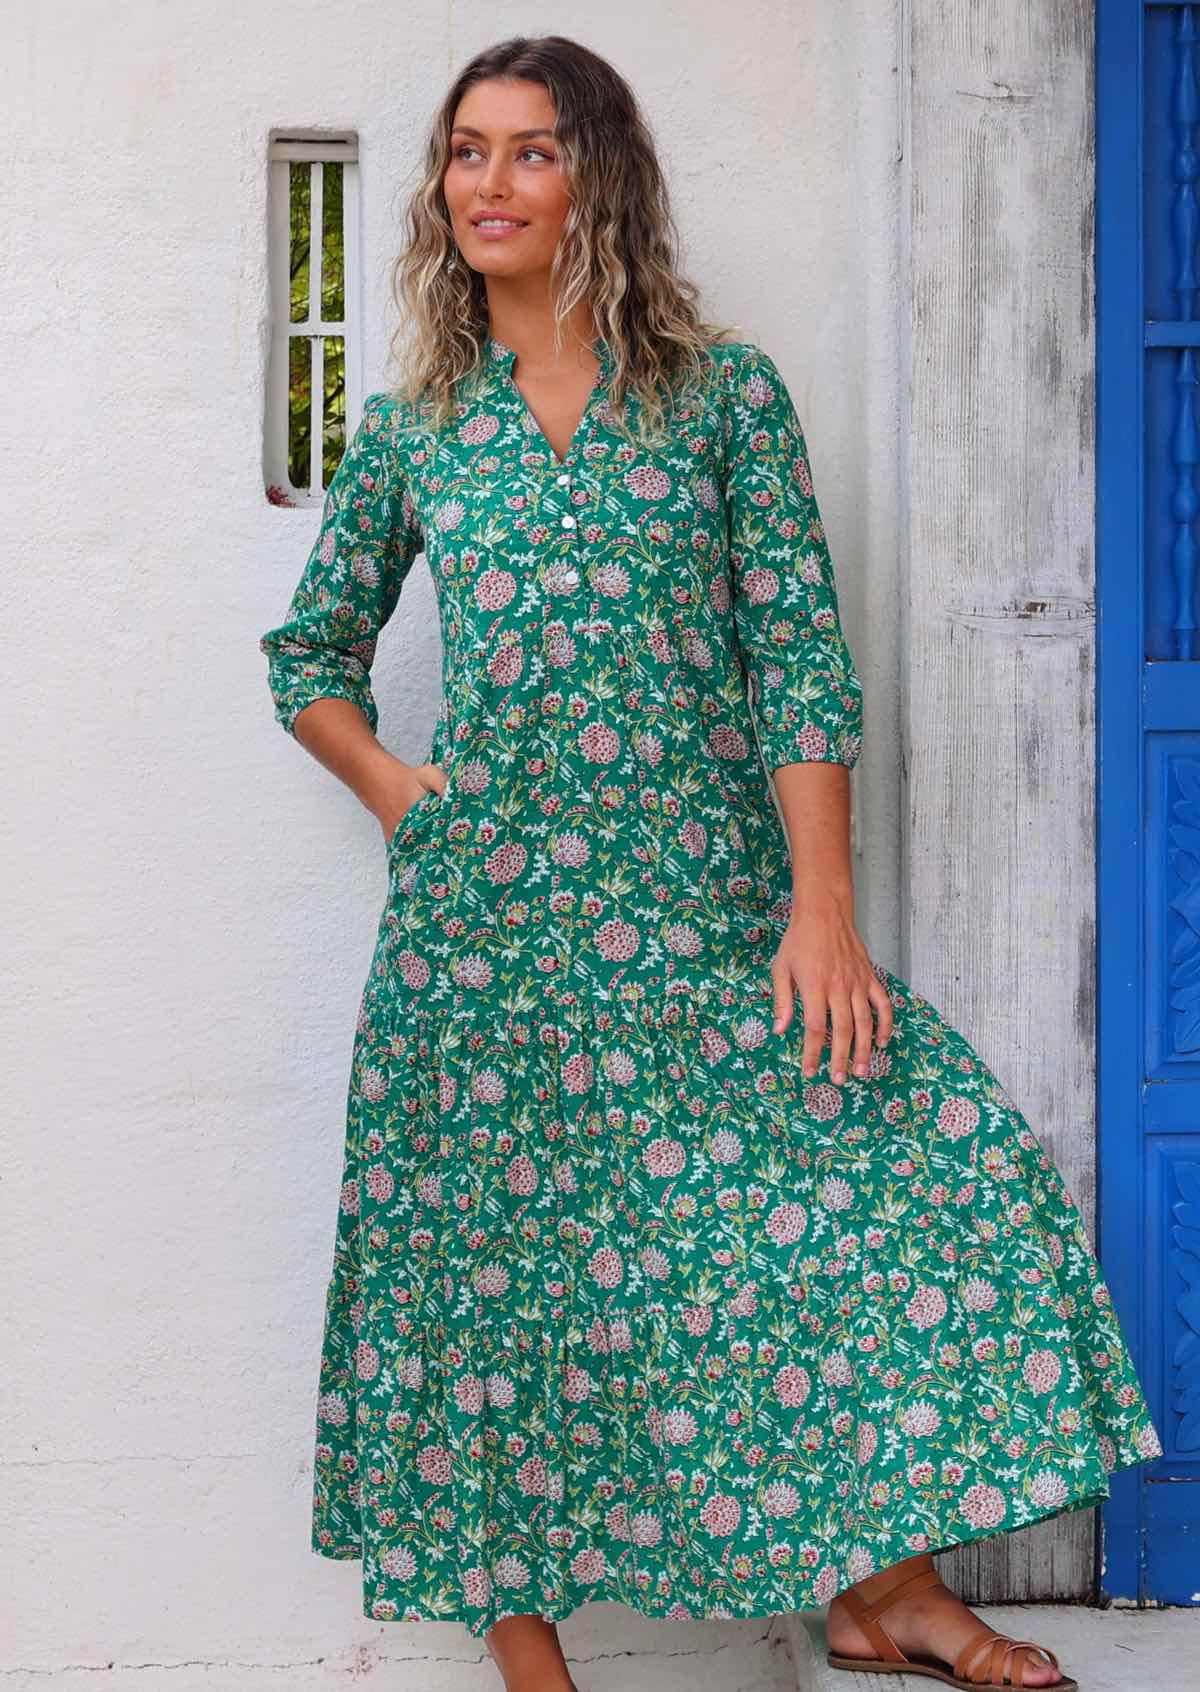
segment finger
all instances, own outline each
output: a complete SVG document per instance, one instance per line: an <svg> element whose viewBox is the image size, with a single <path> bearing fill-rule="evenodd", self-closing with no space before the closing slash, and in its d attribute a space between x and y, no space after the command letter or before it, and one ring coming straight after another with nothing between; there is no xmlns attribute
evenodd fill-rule
<svg viewBox="0 0 1200 1692"><path fill-rule="evenodd" d="M889 992L886 986L873 976L871 985L868 990L875 1010L877 1020L876 1041L879 1046L883 1046L892 1034L894 1026L894 1009Z"/></svg>
<svg viewBox="0 0 1200 1692"><path fill-rule="evenodd" d="M782 1032L790 1022L794 1008L794 988L790 968L776 955L771 966L773 987L774 1017L773 1029L777 1033Z"/></svg>
<svg viewBox="0 0 1200 1692"><path fill-rule="evenodd" d="M848 993L840 989L831 999L831 1015L833 1034L830 1062L831 1077L835 1083L840 1085L846 1081L849 1049L854 1023L852 1010Z"/></svg>
<svg viewBox="0 0 1200 1692"><path fill-rule="evenodd" d="M801 998L805 1027L805 1032L802 1047L802 1068L805 1076L812 1076L818 1070L826 1034L827 1002L824 995L817 991Z"/></svg>
<svg viewBox="0 0 1200 1692"><path fill-rule="evenodd" d="M851 1000L854 1019L854 1066L856 1074L863 1076L869 1075L873 1025L871 1002L867 989L863 988L854 993Z"/></svg>

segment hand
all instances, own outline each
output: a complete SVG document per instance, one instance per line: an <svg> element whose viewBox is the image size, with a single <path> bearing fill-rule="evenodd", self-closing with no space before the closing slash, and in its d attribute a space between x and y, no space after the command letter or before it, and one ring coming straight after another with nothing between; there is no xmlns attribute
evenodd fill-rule
<svg viewBox="0 0 1200 1692"><path fill-rule="evenodd" d="M449 777L441 766L433 763L411 766L398 759L391 757L378 778L371 808L379 820L385 840L389 841L408 811L429 791L444 792Z"/></svg>
<svg viewBox="0 0 1200 1692"><path fill-rule="evenodd" d="M792 1019L795 987L799 988L805 1028L802 1057L804 1076L815 1074L826 1037L827 1015L832 1021L831 1077L836 1084L844 1083L851 1035L854 1039L855 1073L861 1077L869 1073L873 1007L878 1018L877 1044L883 1046L893 1030L891 998L875 973L865 947L844 904L832 896L808 899L792 916L772 964L775 1010L774 1032L782 1033Z"/></svg>

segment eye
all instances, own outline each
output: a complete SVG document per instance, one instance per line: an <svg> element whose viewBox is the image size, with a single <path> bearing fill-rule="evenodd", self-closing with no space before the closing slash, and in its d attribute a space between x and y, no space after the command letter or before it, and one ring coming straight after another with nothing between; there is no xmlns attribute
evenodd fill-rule
<svg viewBox="0 0 1200 1692"><path fill-rule="evenodd" d="M522 156L528 153L532 153L548 162L553 162L552 156L541 149L531 146L522 149Z"/></svg>

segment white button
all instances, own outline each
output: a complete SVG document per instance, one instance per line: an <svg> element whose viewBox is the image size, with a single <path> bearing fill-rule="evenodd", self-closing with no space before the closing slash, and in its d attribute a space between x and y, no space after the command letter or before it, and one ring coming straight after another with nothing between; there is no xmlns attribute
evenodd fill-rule
<svg viewBox="0 0 1200 1692"><path fill-rule="evenodd" d="M562 474L557 477L557 486L568 486L570 479L568 474Z"/></svg>
<svg viewBox="0 0 1200 1692"><path fill-rule="evenodd" d="M570 515L564 515L561 520L561 526L566 529L572 529L576 527L576 519Z"/></svg>
<svg viewBox="0 0 1200 1692"><path fill-rule="evenodd" d="M564 584L570 587L574 587L578 585L579 579L578 571L570 570L564 574L563 578Z"/></svg>

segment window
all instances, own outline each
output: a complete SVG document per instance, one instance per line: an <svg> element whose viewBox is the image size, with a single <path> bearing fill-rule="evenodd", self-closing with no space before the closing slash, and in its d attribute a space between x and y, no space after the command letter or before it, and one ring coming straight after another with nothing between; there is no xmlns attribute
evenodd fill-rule
<svg viewBox="0 0 1200 1692"><path fill-rule="evenodd" d="M269 146L269 266L271 334L265 419L264 467L268 500L282 506L319 505L359 417L358 264L358 182L357 137L352 134L315 136L291 131L272 133Z"/></svg>

